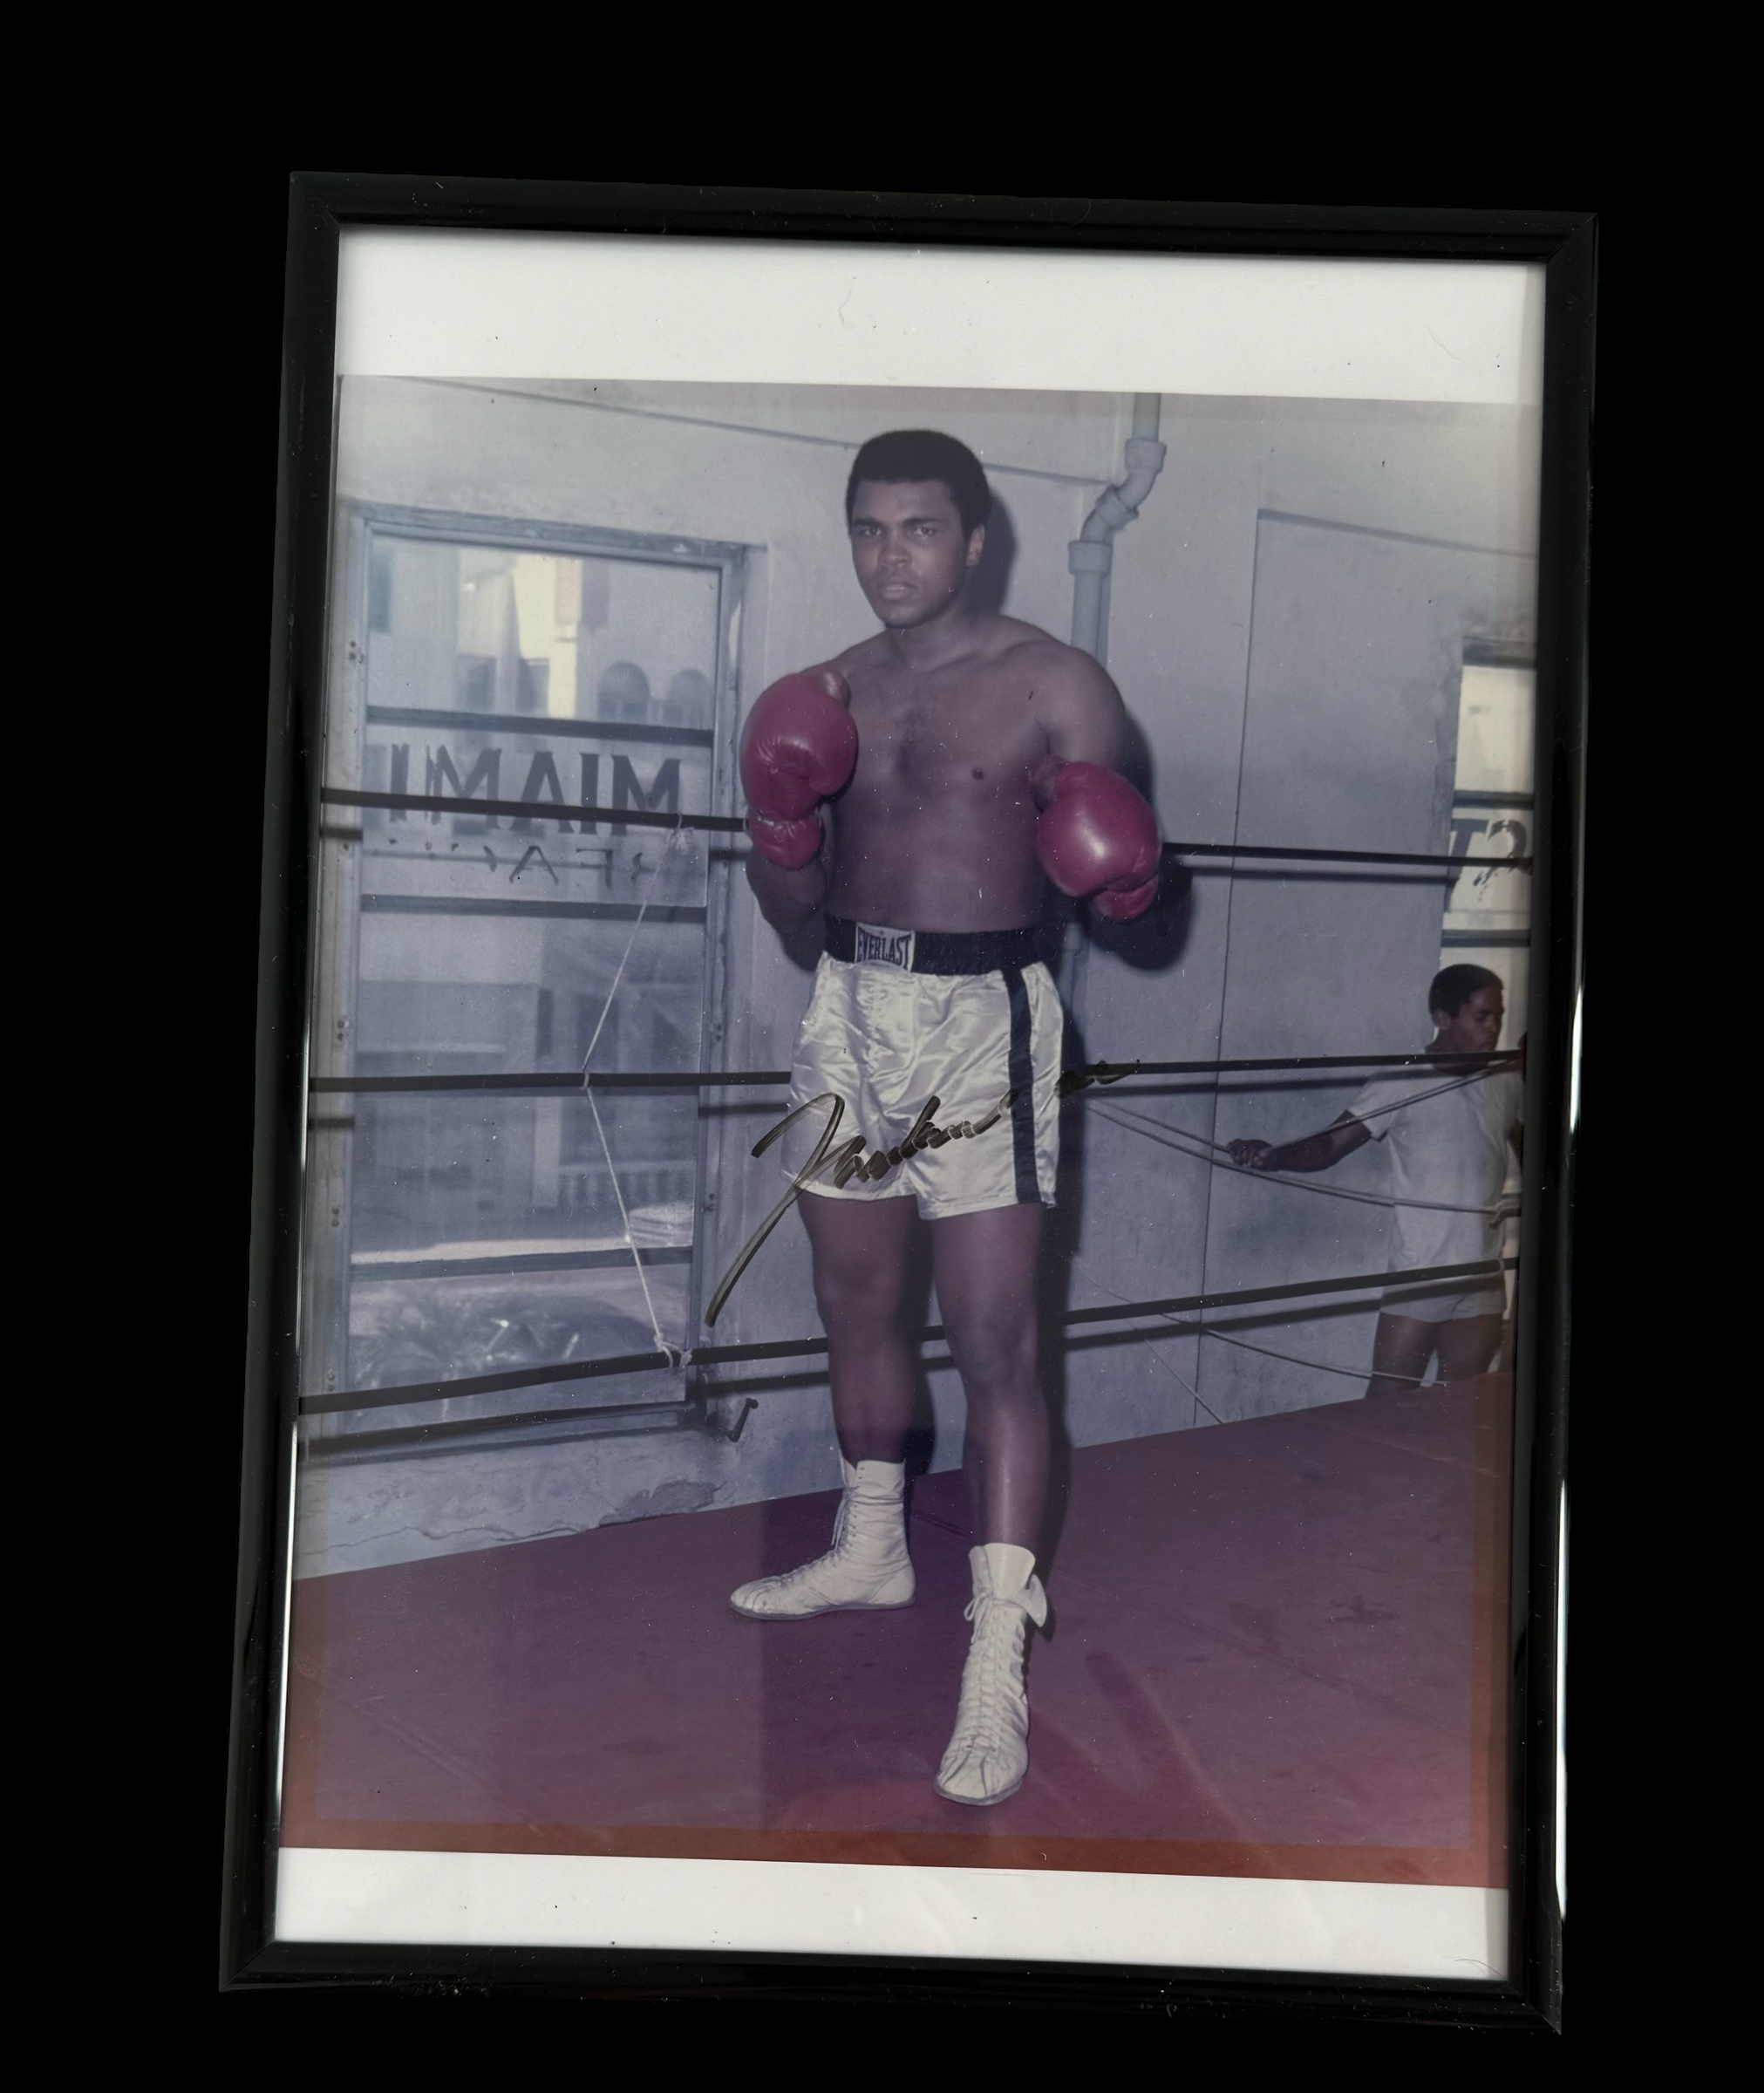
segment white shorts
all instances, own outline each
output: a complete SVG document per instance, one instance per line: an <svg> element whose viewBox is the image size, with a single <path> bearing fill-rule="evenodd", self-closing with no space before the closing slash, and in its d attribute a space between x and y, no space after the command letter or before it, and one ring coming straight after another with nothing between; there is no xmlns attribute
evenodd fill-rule
<svg viewBox="0 0 1764 2093"><path fill-rule="evenodd" d="M792 1067L791 1108L832 1093L844 1106L828 1154L861 1135L867 1153L886 1153L908 1139L931 1099L936 1101L932 1123L953 1137L905 1157L879 1178L853 1175L839 1184L825 1171L807 1190L814 1195L861 1201L913 1195L926 1220L1029 1203L1054 1203L1064 1025L1059 997L1045 965L1039 961L975 974L916 972L879 959L846 960L822 956ZM799 1138L780 1142L787 1173L800 1170L826 1122L826 1111L805 1113Z"/></svg>
<svg viewBox="0 0 1764 2093"><path fill-rule="evenodd" d="M1502 1280L1494 1278L1480 1281L1458 1281L1404 1288L1400 1284L1400 1275L1393 1272L1381 1300L1381 1312L1432 1324L1483 1317L1502 1317L1506 1310L1506 1292Z"/></svg>

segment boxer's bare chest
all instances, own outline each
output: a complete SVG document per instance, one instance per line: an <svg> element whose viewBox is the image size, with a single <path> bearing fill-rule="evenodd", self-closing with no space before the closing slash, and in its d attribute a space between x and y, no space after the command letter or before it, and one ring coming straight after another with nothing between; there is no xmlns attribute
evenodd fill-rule
<svg viewBox="0 0 1764 2093"><path fill-rule="evenodd" d="M860 747L858 766L845 803L930 812L935 804L954 814L964 801L977 814L984 804L1027 797L1026 771L1047 749L1047 737L1034 700L1034 679L1029 666L1006 657L1003 661L964 664L928 672L887 661L859 664L848 676Z"/></svg>

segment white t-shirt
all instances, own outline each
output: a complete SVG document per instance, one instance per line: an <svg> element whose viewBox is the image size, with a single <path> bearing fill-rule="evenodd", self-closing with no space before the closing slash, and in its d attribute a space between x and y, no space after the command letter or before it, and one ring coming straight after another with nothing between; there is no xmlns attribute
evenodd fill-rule
<svg viewBox="0 0 1764 2093"><path fill-rule="evenodd" d="M1409 1067L1373 1075L1347 1107L1373 1138L1386 1143L1393 1196L1436 1203L1432 1206L1397 1204L1390 1270L1401 1271L1493 1258L1500 1253L1501 1227L1497 1211L1509 1158L1509 1135L1520 1119L1523 1081L1517 1071L1497 1067L1465 1079L1423 1059ZM1482 1210L1441 1211L1440 1207Z"/></svg>

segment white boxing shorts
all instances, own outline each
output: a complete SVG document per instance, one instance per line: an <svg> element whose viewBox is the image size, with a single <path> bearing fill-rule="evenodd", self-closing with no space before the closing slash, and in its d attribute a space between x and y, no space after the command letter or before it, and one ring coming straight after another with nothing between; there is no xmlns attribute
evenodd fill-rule
<svg viewBox="0 0 1764 2093"><path fill-rule="evenodd" d="M1508 1305L1503 1281L1496 1276L1404 1287L1400 1283L1400 1273L1393 1271L1380 1304L1384 1312L1429 1324L1504 1315Z"/></svg>
<svg viewBox="0 0 1764 2093"><path fill-rule="evenodd" d="M913 1195L926 1220L1034 1202L1054 1204L1064 1019L1057 990L1046 966L1036 958L1033 931L987 933L913 932L828 917L827 941L793 1058L789 1102L793 1110L832 1094L844 1108L826 1153L834 1155L860 1135L867 1155L882 1156L906 1142L935 1098L930 1123L952 1137L915 1150L878 1176L823 1171L803 1188L809 1195L861 1201ZM800 1170L827 1122L828 1108L806 1113L780 1146L787 1175Z"/></svg>

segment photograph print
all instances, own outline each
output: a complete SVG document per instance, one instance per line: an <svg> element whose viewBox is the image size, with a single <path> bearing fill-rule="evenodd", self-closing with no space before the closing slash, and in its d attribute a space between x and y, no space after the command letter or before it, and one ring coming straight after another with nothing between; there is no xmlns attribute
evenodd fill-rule
<svg viewBox="0 0 1764 2093"><path fill-rule="evenodd" d="M1505 1890L1512 1406L1530 926L1539 431L1536 409L1421 401L351 376L339 382L302 1258L300 1407L279 1833L284 1864L307 1854L541 1855Z"/></svg>

